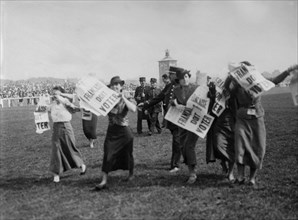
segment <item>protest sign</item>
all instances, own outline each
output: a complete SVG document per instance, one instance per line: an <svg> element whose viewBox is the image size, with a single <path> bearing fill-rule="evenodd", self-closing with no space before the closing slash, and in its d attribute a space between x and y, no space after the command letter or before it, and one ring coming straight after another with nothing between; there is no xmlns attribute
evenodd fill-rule
<svg viewBox="0 0 298 220"><path fill-rule="evenodd" d="M92 112L88 111L87 111L84 109L82 109L82 119L85 120L90 121L92 118Z"/></svg>
<svg viewBox="0 0 298 220"><path fill-rule="evenodd" d="M269 90L274 87L275 87L275 84L270 81L266 79L258 72L254 66L248 66L244 64L239 64L239 66L231 70L230 73L233 77L246 91L250 92L253 96L253 97L257 97L261 95L264 92Z"/></svg>
<svg viewBox="0 0 298 220"><path fill-rule="evenodd" d="M87 77L82 79L77 83L76 88L76 93L80 101L81 106L80 107L84 106L85 109L90 111L97 115L97 116L101 115L106 116L120 100L117 93L109 88L97 79L94 77L89 76Z"/></svg>
<svg viewBox="0 0 298 220"><path fill-rule="evenodd" d="M208 86L206 84L204 85L198 86L197 88L189 98L187 101L187 102L186 106L191 108L194 106L195 106L203 111L201 112L207 113L210 102L210 100L207 96L207 94L209 90Z"/></svg>
<svg viewBox="0 0 298 220"><path fill-rule="evenodd" d="M225 109L225 105L230 96L229 91L225 88L224 87L225 80L227 79L228 75L228 73L227 73L220 76L218 76L213 79L214 83L216 87L216 93L215 102L212 107L212 111L216 116L220 116Z"/></svg>
<svg viewBox="0 0 298 220"><path fill-rule="evenodd" d="M50 130L49 117L47 109L50 103L50 99L49 96L40 96L39 101L38 103L35 111L34 114L36 129L36 133L40 134L47 130Z"/></svg>
<svg viewBox="0 0 298 220"><path fill-rule="evenodd" d="M175 124L180 127L190 131L196 134L200 137L203 138L205 137L213 122L214 118L208 114L204 113L203 109L194 106L191 108L187 107L183 108L177 108L173 106L171 106L168 111L165 117L165 119Z"/></svg>
<svg viewBox="0 0 298 220"><path fill-rule="evenodd" d="M47 130L50 130L49 117L48 112L46 111L44 112L34 112L35 123L36 127L36 133L40 134Z"/></svg>

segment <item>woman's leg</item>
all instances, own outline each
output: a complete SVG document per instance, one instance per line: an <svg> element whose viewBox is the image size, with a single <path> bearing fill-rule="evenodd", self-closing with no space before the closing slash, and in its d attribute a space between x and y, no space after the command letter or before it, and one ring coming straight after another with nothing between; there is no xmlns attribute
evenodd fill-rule
<svg viewBox="0 0 298 220"><path fill-rule="evenodd" d="M235 163L234 162L230 162L229 160L228 164L229 168L228 167L228 172L227 176L229 181L234 181L235 179L233 172Z"/></svg>
<svg viewBox="0 0 298 220"><path fill-rule="evenodd" d="M238 176L237 177L239 183L244 183L245 179L245 166L243 164L237 163Z"/></svg>
<svg viewBox="0 0 298 220"><path fill-rule="evenodd" d="M255 168L250 168L250 174L249 183L250 183L254 185L255 185L256 181L256 179L257 169Z"/></svg>

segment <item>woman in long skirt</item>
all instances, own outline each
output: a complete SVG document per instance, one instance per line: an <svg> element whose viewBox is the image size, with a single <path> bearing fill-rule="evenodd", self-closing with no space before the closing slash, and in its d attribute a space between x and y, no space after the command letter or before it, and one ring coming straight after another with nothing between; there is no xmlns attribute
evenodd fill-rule
<svg viewBox="0 0 298 220"><path fill-rule="evenodd" d="M82 122L83 130L84 134L89 141L90 147L93 148L94 148L94 142L97 138L96 132L97 126L97 116L93 113L84 109L82 109Z"/></svg>
<svg viewBox="0 0 298 220"><path fill-rule="evenodd" d="M120 169L129 171L129 175L127 179L129 181L133 179L134 160L133 155L133 135L131 129L128 124L128 116L127 118L128 111L136 112L136 105L127 99L122 92L122 88L124 84L124 80L121 80L119 76L116 76L111 79L109 87L113 90L117 92L121 98L117 105L112 109L108 115L109 119L109 123L107 132L104 144L104 155L102 167L102 179L101 183L96 186L94 190L101 190L106 188L108 179L108 173L112 171Z"/></svg>
<svg viewBox="0 0 298 220"><path fill-rule="evenodd" d="M248 184L254 186L256 183L256 178L257 170L261 169L266 149L266 132L264 120L264 110L261 104L261 96L254 97L237 83L237 81L230 76L226 82L226 85L234 96L237 102L237 108L235 130L235 158L237 165L238 174L237 181L240 185L245 183L245 166L249 166L250 170L249 180ZM275 84L282 82L288 75L289 77L291 71L297 69L297 65L289 68L273 79L270 80ZM252 65L249 62L245 61L240 63L243 67Z"/></svg>
<svg viewBox="0 0 298 220"><path fill-rule="evenodd" d="M59 182L61 174L66 171L75 168L81 168L81 174L85 174L86 170L86 166L83 161L81 154L76 147L75 143L75 139L73 129L70 122L72 118L70 111L70 109L79 111L79 108L76 108L67 98L63 98L60 94L65 92L63 88L59 86L53 87L54 100L50 107L51 116L53 123L52 145L52 149L50 165L50 170L54 175L54 182Z"/></svg>
<svg viewBox="0 0 298 220"><path fill-rule="evenodd" d="M197 164L195 148L198 137L195 133L189 131L183 128L179 127L178 130L178 135L180 139L180 143L182 148L182 155L183 153L184 162L188 167L189 176L186 184L192 184L196 182L197 177L195 169ZM196 89L197 87L196 85L190 84L190 78L191 74L185 69L181 68L180 70L176 72L177 79L180 83L174 89L173 94L173 98L171 101L171 105L175 106L178 108L185 108L187 101Z"/></svg>
<svg viewBox="0 0 298 220"><path fill-rule="evenodd" d="M226 101L225 105L225 109L222 114L217 117L211 110L214 103L215 103L216 87L214 83L210 81L208 96L210 99L209 115L210 114L215 117L214 121L207 134L206 149L206 163L215 162L217 159L221 161L222 171L229 181L233 183L235 180L233 172L234 167L235 163L234 135L235 119L235 107L234 99L230 98Z"/></svg>

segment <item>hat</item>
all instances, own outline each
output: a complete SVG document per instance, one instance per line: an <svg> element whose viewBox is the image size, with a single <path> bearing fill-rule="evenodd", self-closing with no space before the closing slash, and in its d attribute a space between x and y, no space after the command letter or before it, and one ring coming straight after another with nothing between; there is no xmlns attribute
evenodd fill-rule
<svg viewBox="0 0 298 220"><path fill-rule="evenodd" d="M152 83L156 83L157 81L157 79L155 78L151 78L150 81Z"/></svg>
<svg viewBox="0 0 298 220"><path fill-rule="evenodd" d="M172 73L176 73L177 80L178 79L184 79L184 75L187 74L188 74L190 78L191 76L190 72L189 74L190 71L188 70L182 69L184 68L178 67L170 66L169 71L170 75Z"/></svg>
<svg viewBox="0 0 298 220"><path fill-rule="evenodd" d="M146 78L144 77L140 77L139 80L141 82L145 82L146 80Z"/></svg>
<svg viewBox="0 0 298 220"><path fill-rule="evenodd" d="M168 79L168 75L167 74L163 74L162 77L164 79Z"/></svg>
<svg viewBox="0 0 298 220"><path fill-rule="evenodd" d="M120 79L120 77L119 76L115 76L111 78L110 83L108 86L109 87L113 85L119 83L122 87L124 85L125 81Z"/></svg>

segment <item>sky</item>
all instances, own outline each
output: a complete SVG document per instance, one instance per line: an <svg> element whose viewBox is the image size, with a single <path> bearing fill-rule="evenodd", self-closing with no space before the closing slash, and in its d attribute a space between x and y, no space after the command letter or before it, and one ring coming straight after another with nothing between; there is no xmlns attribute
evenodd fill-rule
<svg viewBox="0 0 298 220"><path fill-rule="evenodd" d="M297 62L297 44L298 34L297 1L124 1L9 1L1 0L1 78L16 80L38 77L79 78L90 73L96 74L99 78L109 81L112 76L118 75L124 79L137 78L141 76L158 78L158 62L165 57L165 50L168 49L172 58L177 60L177 66L187 69L194 73L198 71L210 74L219 74L225 70L229 62L238 62L246 60L255 65L260 72L266 71L271 72L277 69L282 71Z"/></svg>

